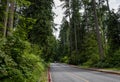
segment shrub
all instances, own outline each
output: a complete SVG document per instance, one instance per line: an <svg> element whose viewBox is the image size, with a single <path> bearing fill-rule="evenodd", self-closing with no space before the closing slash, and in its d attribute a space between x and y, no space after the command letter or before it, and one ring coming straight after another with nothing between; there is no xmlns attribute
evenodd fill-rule
<svg viewBox="0 0 120 82"><path fill-rule="evenodd" d="M9 82L7 81L12 82L35 82L39 80L40 76L40 75L45 68L44 62L40 57L41 51L36 45L32 45L33 46L35 47L31 47L31 45L31 44L29 42L20 40L18 37L10 36L12 37L9 37L5 40L1 40L0 47L0 80L3 82Z"/></svg>

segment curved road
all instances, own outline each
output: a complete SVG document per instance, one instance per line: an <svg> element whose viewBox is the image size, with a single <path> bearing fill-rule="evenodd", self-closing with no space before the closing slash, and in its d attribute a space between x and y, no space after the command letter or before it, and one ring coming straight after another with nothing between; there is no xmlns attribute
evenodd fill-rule
<svg viewBox="0 0 120 82"><path fill-rule="evenodd" d="M65 64L55 63L51 63L51 70L50 68L51 72L52 82L120 82L120 76L118 75L104 73L100 72L85 70L77 68L75 68L71 66Z"/></svg>

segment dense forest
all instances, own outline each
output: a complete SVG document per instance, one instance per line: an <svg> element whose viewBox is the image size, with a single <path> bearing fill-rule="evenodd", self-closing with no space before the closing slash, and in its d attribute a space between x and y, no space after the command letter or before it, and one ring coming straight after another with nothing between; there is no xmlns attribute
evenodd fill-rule
<svg viewBox="0 0 120 82"><path fill-rule="evenodd" d="M54 30L56 30L54 21L55 13L51 10L54 6L54 0L0 0L0 81L3 82L45 82L44 77L44 71L45 73L50 62L56 61L66 63L85 66L94 67L105 68L103 67L112 68L120 68L120 9L119 7L116 13L114 10L110 10L109 4L109 0L59 0L64 3L60 6L65 9L64 16L62 22L60 26L60 32L59 39L56 39L53 34Z"/></svg>
<svg viewBox="0 0 120 82"><path fill-rule="evenodd" d="M42 82L43 76L43 72L47 70L46 69L47 64L50 60L50 56L55 54L54 51L55 50L53 46L55 45L56 41L55 37L53 35L53 31L54 27L53 18L54 13L52 11L53 1L51 0L1 0L0 7L0 82L38 82L40 79L40 82ZM44 79L43 82L45 82Z"/></svg>
<svg viewBox="0 0 120 82"><path fill-rule="evenodd" d="M59 60L68 63L82 65L90 66L95 67L120 67L120 9L119 7L116 13L114 10L110 10L109 4L109 0L60 0L63 2L62 6L65 10L64 14L65 16L63 17L62 24L60 29L60 33L59 38L60 38L59 43Z"/></svg>

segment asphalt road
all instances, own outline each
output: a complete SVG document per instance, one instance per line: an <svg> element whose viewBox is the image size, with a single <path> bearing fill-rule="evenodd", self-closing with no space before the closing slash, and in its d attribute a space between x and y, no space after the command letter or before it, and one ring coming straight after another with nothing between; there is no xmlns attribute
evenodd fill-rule
<svg viewBox="0 0 120 82"><path fill-rule="evenodd" d="M118 75L104 73L100 72L85 70L77 68L75 68L71 66L65 64L55 63L51 63L51 67L50 70L51 72L52 82L120 82L120 76Z"/></svg>

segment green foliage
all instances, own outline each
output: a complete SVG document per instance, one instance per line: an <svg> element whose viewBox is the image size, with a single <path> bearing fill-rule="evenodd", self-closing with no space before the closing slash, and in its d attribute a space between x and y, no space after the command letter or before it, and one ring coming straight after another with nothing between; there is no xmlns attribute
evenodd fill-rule
<svg viewBox="0 0 120 82"><path fill-rule="evenodd" d="M63 58L62 57L60 61L65 63L69 63L69 57L65 56Z"/></svg>
<svg viewBox="0 0 120 82"><path fill-rule="evenodd" d="M87 65L88 66L102 67L120 67L119 59L120 60L120 29L119 29L120 23L119 19L120 19L120 8L119 11L117 13L115 13L113 11L108 13L108 6L104 4L105 3L100 1L100 0L96 1L97 4L96 5L97 8L96 9L98 15L97 16L98 18L99 27L100 27L100 33L101 33L102 39L104 41L104 46L103 46L106 51L106 54L104 60L100 61L97 42L96 35L95 35L95 28L94 28L95 22L94 22L93 5L92 5L91 0L61 0L61 1L64 1L64 5L63 8L66 8L65 17L63 18L62 24L60 29L60 38L59 40L56 40L56 38L53 36L53 12L52 12L53 0L12 0L15 4L12 6L15 7L15 10L14 13L12 14L12 12L9 10L9 13L4 11L6 11L7 0L2 0L2 2L0 7L0 81L2 81L2 82L37 82L37 81L42 81L42 74L46 71L45 67L46 67L46 63L45 62L49 62L49 61L58 61L58 60L66 63L71 63L71 64ZM8 13L8 14L11 13L12 15L14 14L14 20L13 21L14 23L13 26L15 26L12 28L13 32L9 31L10 28L8 28L9 27L8 24L10 23L10 16L8 16L6 29L6 34L11 33L12 34L6 37L2 38L5 31L4 24L5 22L5 14ZM82 12L80 12L80 10L81 8L84 8L85 11ZM8 3L11 4L11 0ZM69 16L69 21L67 20Z"/></svg>
<svg viewBox="0 0 120 82"><path fill-rule="evenodd" d="M94 54L94 52L88 60L86 60L88 61L82 64L86 66L92 66L90 67L94 66L98 61L99 63L99 59L98 54Z"/></svg>
<svg viewBox="0 0 120 82"><path fill-rule="evenodd" d="M9 82L34 82L38 81L39 78L41 73L44 69L44 67L45 67L42 59L40 59L40 57L41 51L37 50L37 47L34 46L32 49L31 44L25 41L20 40L19 38L13 37L9 37L9 38L2 42L0 48L1 52L0 50L0 71L1 75L0 78L2 78L2 81L5 82L9 80ZM36 50L35 54L34 51L32 50Z"/></svg>
<svg viewBox="0 0 120 82"><path fill-rule="evenodd" d="M29 5L31 4L29 0L14 0L16 3L18 7L26 6L25 7L31 6Z"/></svg>
<svg viewBox="0 0 120 82"><path fill-rule="evenodd" d="M53 17L52 9L53 1L54 0L37 0L37 2L33 0L2 0L2 6L0 6L0 38L3 37L4 31L5 31L4 24L5 17L3 17L5 14L6 13L14 14L13 23L14 21L13 28L10 29L13 31L9 31L8 24L12 23L11 22L9 16L8 17L6 29L6 34L10 34L9 33L12 35L6 36L4 36L4 38L0 40L0 81L5 82L33 82L42 81L42 75L46 70L46 62L53 59L49 57L51 57L56 54L56 47L57 43L55 38L52 33ZM9 13L4 11L6 11L6 9L7 3L12 4L11 1L16 4L14 4L10 7L14 7L14 13L11 12L10 8L8 9Z"/></svg>
<svg viewBox="0 0 120 82"><path fill-rule="evenodd" d="M115 14L113 11L110 17L109 16L108 25L108 34L107 32L108 36L108 39L110 47L110 51L108 52L113 53L111 52L115 53L113 52L120 47L120 35L119 37L120 29L119 28L120 24L118 20L120 18L119 15L120 14Z"/></svg>
<svg viewBox="0 0 120 82"><path fill-rule="evenodd" d="M72 64L78 64L79 56L80 55L75 52L77 51L73 51L69 59L69 63Z"/></svg>
<svg viewBox="0 0 120 82"><path fill-rule="evenodd" d="M4 25L4 17L6 13L5 11L6 5L5 6L6 0L1 0L0 7L0 37L4 36L3 35L3 31L4 27L3 29Z"/></svg>
<svg viewBox="0 0 120 82"><path fill-rule="evenodd" d="M17 25L16 24L16 28L14 34L17 38L18 35L22 40L24 40L28 39L30 35L29 34L30 30L32 29L34 24L35 24L36 21L37 20L29 17L21 16L20 14L19 19L19 21ZM19 15L19 14L18 13L18 15Z"/></svg>
<svg viewBox="0 0 120 82"><path fill-rule="evenodd" d="M109 55L111 56L108 55L109 59L108 58L106 62L112 65L110 66L113 67L120 67L120 62L119 64L120 59L119 61L120 57L120 49L116 50L115 53Z"/></svg>
<svg viewBox="0 0 120 82"><path fill-rule="evenodd" d="M66 9L64 13L65 14L65 18L64 16L63 19L60 30L59 50L60 58L58 59L62 59L62 62L66 62L67 59L68 61L68 63L75 64L85 65L89 66L100 67L119 67L119 59L120 61L119 54L120 54L118 49L120 48L120 28L119 30L120 24L120 20L119 22L120 16L120 7L119 9L117 13L116 13L113 11L109 10L109 4L104 4L107 2L105 1L99 1L101 0L95 1L96 3L94 7L92 1L93 0L60 0L65 3L63 3L62 7ZM98 19L98 26L97 24L96 26L100 29L96 36L96 30L95 25L97 22L95 22L95 19ZM104 59L100 60L101 58L100 51L102 52L102 48L104 49L103 52L103 58ZM97 15L95 18L95 13L93 12L93 8L96 11ZM97 36L99 35L100 32L101 39L99 36L99 42ZM99 49L100 44L102 44L101 47L102 47L101 50ZM84 11L81 12L81 8L84 8ZM69 22L68 20L69 17ZM109 3L108 1L107 3Z"/></svg>
<svg viewBox="0 0 120 82"><path fill-rule="evenodd" d="M94 64L95 67L104 68L119 68L120 66L119 60L120 58L120 49L119 49L115 51L116 52L111 55L109 55L102 61L100 61Z"/></svg>
<svg viewBox="0 0 120 82"><path fill-rule="evenodd" d="M119 61L120 57L120 49L116 50L117 51L113 54L114 56L113 60L112 58L113 64L114 65L118 67L120 67L120 62L119 64L120 60Z"/></svg>

